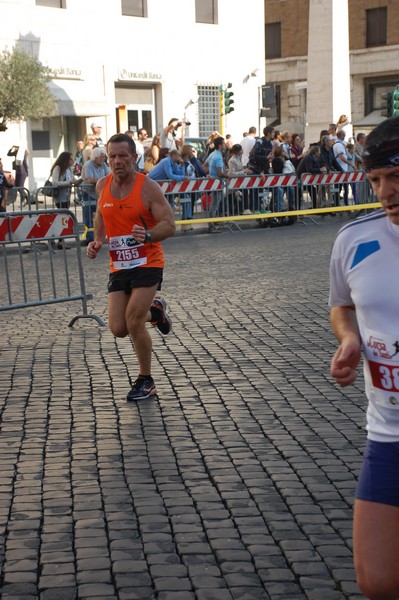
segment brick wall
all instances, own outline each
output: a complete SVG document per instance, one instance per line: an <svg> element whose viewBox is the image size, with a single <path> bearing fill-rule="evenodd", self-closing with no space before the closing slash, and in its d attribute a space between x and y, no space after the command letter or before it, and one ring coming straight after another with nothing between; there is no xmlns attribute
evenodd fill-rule
<svg viewBox="0 0 399 600"><path fill-rule="evenodd" d="M309 0L265 0L265 23L281 22L282 58L307 55L308 43L308 26ZM399 0L349 0L349 44L350 50L357 50L366 48L366 10L379 7L388 6L388 22L387 41L388 45L399 44Z"/></svg>

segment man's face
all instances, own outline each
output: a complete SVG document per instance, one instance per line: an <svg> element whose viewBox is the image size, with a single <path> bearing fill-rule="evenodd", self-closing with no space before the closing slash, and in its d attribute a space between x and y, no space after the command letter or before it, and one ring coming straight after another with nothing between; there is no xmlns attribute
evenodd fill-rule
<svg viewBox="0 0 399 600"><path fill-rule="evenodd" d="M359 145L364 146L365 142L365 140L366 136L364 135L362 136L360 136L357 141Z"/></svg>
<svg viewBox="0 0 399 600"><path fill-rule="evenodd" d="M148 134L145 130L141 132L140 132L138 136L139 140L141 141L145 140L148 136Z"/></svg>
<svg viewBox="0 0 399 600"><path fill-rule="evenodd" d="M97 126L92 128L93 134L97 137L99 137L101 134L101 130L103 129L99 126Z"/></svg>
<svg viewBox="0 0 399 600"><path fill-rule="evenodd" d="M106 156L103 154L101 154L101 155L94 158L94 163L98 166L99 166L105 162Z"/></svg>
<svg viewBox="0 0 399 600"><path fill-rule="evenodd" d="M79 151L83 151L84 147L84 142L82 140L78 140L76 146L77 146L77 150Z"/></svg>
<svg viewBox="0 0 399 600"><path fill-rule="evenodd" d="M128 142L118 142L116 143L109 143L107 148L108 152L108 158L110 167L113 174L117 176L117 178L122 179L130 175L133 170L137 158L137 154L132 154L129 149Z"/></svg>
<svg viewBox="0 0 399 600"><path fill-rule="evenodd" d="M180 153L174 153L170 155L170 156L172 160L172 161L176 163L180 161L181 157L180 158Z"/></svg>
<svg viewBox="0 0 399 600"><path fill-rule="evenodd" d="M369 180L378 199L381 203L382 207L391 221L393 223L399 226L399 165L398 167L394 167L374 169L367 174Z"/></svg>

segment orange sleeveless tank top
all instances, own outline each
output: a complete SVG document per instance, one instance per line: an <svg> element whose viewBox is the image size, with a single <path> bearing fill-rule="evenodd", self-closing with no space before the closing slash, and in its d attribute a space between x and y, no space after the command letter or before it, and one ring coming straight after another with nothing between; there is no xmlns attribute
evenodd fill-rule
<svg viewBox="0 0 399 600"><path fill-rule="evenodd" d="M151 267L164 268L164 255L160 242L137 243L133 235L133 227L136 223L150 230L157 224L151 212L144 207L142 199L142 187L146 176L138 172L132 189L128 196L120 200L112 196L111 191L112 173L107 177L98 204L102 214L108 240L108 247L110 258L110 268L111 272L139 267Z"/></svg>

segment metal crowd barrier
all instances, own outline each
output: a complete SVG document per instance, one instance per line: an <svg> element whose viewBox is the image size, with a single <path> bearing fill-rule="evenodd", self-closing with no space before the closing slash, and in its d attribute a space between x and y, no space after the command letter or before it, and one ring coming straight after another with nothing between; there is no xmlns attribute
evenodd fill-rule
<svg viewBox="0 0 399 600"><path fill-rule="evenodd" d="M13 212L18 210L21 211L26 207L29 209L34 201L28 189L24 187L13 187L11 188L5 188L4 191L6 198L6 204L7 210L11 210Z"/></svg>
<svg viewBox="0 0 399 600"><path fill-rule="evenodd" d="M240 202L239 213L244 215L249 213L256 214L279 213L296 210L298 207L297 178L295 174L269 175L252 175L232 177L226 180L227 195L238 196Z"/></svg>
<svg viewBox="0 0 399 600"><path fill-rule="evenodd" d="M380 205L373 196L372 189L363 171L346 173L303 174L299 179L296 174L268 175L249 175L233 177L226 179L204 178L179 181L159 181L162 190L173 208L177 224L190 229L192 224L216 224L227 227L233 226L240 230L239 222L256 219L260 224L267 224L267 220L273 219L290 221L296 219L305 224L308 219L316 223L313 216L331 213L349 211L360 211L375 208ZM8 190L7 204L14 210L26 211L33 207L37 210L51 210L57 208L67 208L74 214L78 224L81 244L87 244L93 237L93 218L97 202L93 185L82 184L70 186L67 190L66 204L60 204L59 199L44 193L47 189L42 187L32 194L24 188L12 188ZM343 206L343 199L339 197L343 186L350 187L349 206ZM355 188L356 198L352 195Z"/></svg>
<svg viewBox="0 0 399 600"><path fill-rule="evenodd" d="M41 187L36 190L34 197L34 202L37 210L44 209L66 208L73 212L79 225L80 239L82 242L87 243L93 239L93 221L97 199L95 199L95 185L91 184L81 184L77 185L72 185L68 188L57 188L57 186L51 186ZM46 194L49 188L52 189L61 190L61 194L57 197L54 197L54 191L52 195Z"/></svg>
<svg viewBox="0 0 399 600"><path fill-rule="evenodd" d="M332 172L334 173L311 174L306 173L301 176L300 181L302 192L305 187L313 187L317 192L316 202L319 208L324 207L328 204L335 207L342 205L343 201L340 195L343 186L352 187L352 193L353 205L368 203L373 201L372 190L364 171L353 171L355 172L340 173ZM320 192L326 192L322 195Z"/></svg>
<svg viewBox="0 0 399 600"><path fill-rule="evenodd" d="M176 223L184 225L190 223L218 223L233 224L240 229L237 221L291 216L298 207L298 188L296 175L288 174L284 175L253 175L232 177L224 180L211 178L195 179L179 181L159 181L162 190L170 202L175 211ZM190 202L190 210L187 210L187 202Z"/></svg>
<svg viewBox="0 0 399 600"><path fill-rule="evenodd" d="M87 300L92 299L92 295L86 293L79 241L78 224L73 213L67 209L46 210L29 210L22 212L10 212L0 214L0 252L4 268L3 281L7 284L0 287L0 311L72 301L82 301L83 313L76 315L67 325L71 328L78 318L94 318L100 325L104 325L103 319L87 312ZM67 251L66 239L75 243L75 253Z"/></svg>
<svg viewBox="0 0 399 600"><path fill-rule="evenodd" d="M266 219L288 219L296 217L305 224L306 217L314 221L312 215L322 215L328 213L348 211L358 211L377 208L379 204L373 196L371 187L363 170L348 173L304 174L299 178L295 174L269 175L250 175L219 179L208 178L177 181L162 181L158 182L174 210L177 224L186 225L197 223L206 223L233 224L239 229L237 222L255 219L260 222ZM353 195L350 196L348 205L344 206L342 198L337 199L342 185L356 185L357 191L356 204ZM312 207L316 196L316 208ZM337 202L332 204L331 197Z"/></svg>

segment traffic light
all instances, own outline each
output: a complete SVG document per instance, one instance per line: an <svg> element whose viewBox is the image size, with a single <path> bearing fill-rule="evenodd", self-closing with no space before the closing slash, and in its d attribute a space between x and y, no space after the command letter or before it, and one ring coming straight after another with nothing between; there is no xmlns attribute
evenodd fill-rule
<svg viewBox="0 0 399 600"><path fill-rule="evenodd" d="M230 106L235 102L232 98L235 92L229 91L232 87L232 83L228 83L225 90L224 91L224 114L228 114L235 110L233 106Z"/></svg>
<svg viewBox="0 0 399 600"><path fill-rule="evenodd" d="M393 108L392 104L393 100L393 94L392 92L388 92L381 95L382 99L381 111L381 115L387 117L391 117L392 115Z"/></svg>
<svg viewBox="0 0 399 600"><path fill-rule="evenodd" d="M392 111L391 116L399 116L399 84L394 91L392 93L391 106L392 104Z"/></svg>
<svg viewBox="0 0 399 600"><path fill-rule="evenodd" d="M223 87L221 84L219 87L219 112L220 118L222 118L224 114L224 94Z"/></svg>

